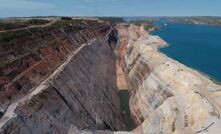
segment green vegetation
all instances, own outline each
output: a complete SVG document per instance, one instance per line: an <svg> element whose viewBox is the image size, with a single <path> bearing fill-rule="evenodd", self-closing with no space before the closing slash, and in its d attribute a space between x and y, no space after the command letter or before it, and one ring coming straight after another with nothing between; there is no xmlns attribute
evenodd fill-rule
<svg viewBox="0 0 221 134"><path fill-rule="evenodd" d="M29 26L38 25L43 25L49 23L49 22L48 20L38 19L31 19L27 20L23 21L25 20L19 20L8 22L0 22L0 31L7 30L11 30L15 29L24 28Z"/></svg>
<svg viewBox="0 0 221 134"><path fill-rule="evenodd" d="M152 22L150 20L144 19L142 20L135 20L128 22L131 23L132 23L136 25L141 25L145 24L152 25Z"/></svg>
<svg viewBox="0 0 221 134"><path fill-rule="evenodd" d="M49 29L52 28L52 29L56 28L60 29L58 28L66 28L64 29L69 28L71 28L68 30L73 30L74 27L76 32L77 31L78 31L83 29L82 25L82 21L84 20L80 19L75 19L73 20L64 20L58 21L48 27Z"/></svg>
<svg viewBox="0 0 221 134"><path fill-rule="evenodd" d="M63 28L66 32L71 31L71 32L75 32L79 31L83 29L85 29L85 25L81 25L84 24L81 22L85 20L77 19L75 20L64 20L58 21L49 26L45 27L37 27L26 29L22 29L14 31L10 31L0 32L0 42L3 44L7 42L9 42L16 38L20 38L25 37L25 36L30 34L30 33L34 36L39 36L44 32L48 31L50 32L51 30ZM46 23L46 21L41 21L33 19L26 22L28 24L39 24Z"/></svg>
<svg viewBox="0 0 221 134"><path fill-rule="evenodd" d="M24 32L19 32L19 34L16 32L8 31L6 32L0 33L0 41L1 43L8 42L14 38L19 37L21 33L22 34Z"/></svg>
<svg viewBox="0 0 221 134"><path fill-rule="evenodd" d="M152 22L152 21L145 19L141 20L134 20L129 22L129 23L133 23L132 24L140 26L143 25L146 31L147 30L148 31L152 29L159 29L159 26L154 25Z"/></svg>
<svg viewBox="0 0 221 134"><path fill-rule="evenodd" d="M0 31L5 30L9 30L18 28L22 28L26 26L25 25L18 21L14 22L0 22Z"/></svg>
<svg viewBox="0 0 221 134"><path fill-rule="evenodd" d="M61 20L74 20L70 17L61 17Z"/></svg>
<svg viewBox="0 0 221 134"><path fill-rule="evenodd" d="M122 23L126 21L122 18L120 17L99 17L97 18L104 21L108 21L114 23Z"/></svg>
<svg viewBox="0 0 221 134"><path fill-rule="evenodd" d="M53 28L62 28L75 22L76 22L78 21L68 20L60 20L62 21L58 21L53 24L50 26L48 27Z"/></svg>
<svg viewBox="0 0 221 134"><path fill-rule="evenodd" d="M100 26L102 24L97 21L86 20L80 19L76 19L72 20L60 20L43 27L42 26L25 28L26 29L21 29L5 31L0 32L0 54L2 55L6 55L0 61L0 68L2 68L6 65L14 61L14 58L7 57L7 55L12 55L17 59L19 59L26 55L30 54L31 53L36 52L38 53L39 48L44 47L49 42L53 40L54 40L54 36L51 34L53 33L56 35L62 34L61 30L68 34L71 33L79 32L81 30L93 28L96 26ZM36 24L39 22L36 22L32 20L33 21L29 21L29 24Z"/></svg>
<svg viewBox="0 0 221 134"><path fill-rule="evenodd" d="M49 23L50 21L42 19L31 19L24 22L24 24L28 26L35 25L41 25Z"/></svg>

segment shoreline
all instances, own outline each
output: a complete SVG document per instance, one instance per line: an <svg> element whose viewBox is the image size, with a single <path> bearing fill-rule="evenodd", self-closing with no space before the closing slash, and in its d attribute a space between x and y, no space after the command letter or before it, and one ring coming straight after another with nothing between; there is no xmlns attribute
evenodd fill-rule
<svg viewBox="0 0 221 134"><path fill-rule="evenodd" d="M190 68L191 69L195 70L196 71L200 74L204 76L213 82L214 84L221 85L221 81L220 81L205 73L196 68L192 67L189 66L171 57L165 53L161 51L160 50L167 47L170 47L170 44L159 36L159 35L152 34L152 32L156 30L152 30L152 31L148 32L151 36L157 36L166 43L165 45L158 48L158 50L159 52L164 54L168 57L186 66Z"/></svg>
<svg viewBox="0 0 221 134"><path fill-rule="evenodd" d="M147 133L154 132L144 128L150 128L156 132L162 127L158 125L163 121L167 123L171 123L171 120L180 126L184 126L189 129L186 132L183 128L175 127L178 132L184 132L191 133L198 132L203 126L207 126L208 123L215 122L213 128L208 131L214 132L219 129L221 108L220 102L221 92L220 93L221 86L214 83L211 78L207 77L195 69L187 66L169 57L165 54L159 51L160 48L168 46L167 43L158 36L153 36L141 27L132 24L130 27L119 27L119 36L123 42L122 46L126 48L124 55L120 57L127 71L126 73L129 83L129 87L131 91L130 105L130 109L133 118L142 128L137 131ZM193 123L185 126L186 123L176 119L187 119L191 121L194 120ZM156 125L152 125L152 122L156 122L156 116L163 120L157 121ZM162 115L157 113L162 110ZM172 123L168 128L173 127ZM162 99L164 95L167 98ZM163 99L162 102L157 101ZM212 110L214 114L210 114ZM130 51L130 54L125 52ZM173 131L168 130L168 133Z"/></svg>
<svg viewBox="0 0 221 134"><path fill-rule="evenodd" d="M210 80L215 84L221 85L221 82L220 82L214 78L201 71L198 69L192 67L188 67L196 71ZM187 66L187 65L186 64L186 66Z"/></svg>

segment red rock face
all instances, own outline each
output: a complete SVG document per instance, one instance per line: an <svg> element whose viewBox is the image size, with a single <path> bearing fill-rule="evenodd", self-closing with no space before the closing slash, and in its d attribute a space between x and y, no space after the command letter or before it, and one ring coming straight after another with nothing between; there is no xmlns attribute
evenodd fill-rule
<svg viewBox="0 0 221 134"><path fill-rule="evenodd" d="M83 44L95 37L103 36L104 33L108 31L108 26L103 23L99 23L95 21L87 21L83 20L85 21L80 22L81 26L79 26L79 23L74 24L65 26L61 29L53 28L46 28L34 30L26 30L16 31L14 37L13 35L10 41L0 43L0 62L1 65L0 70L0 104L2 105L2 109L4 109L12 102L23 96L29 92L50 74L61 64L62 64L70 52L74 51Z"/></svg>
<svg viewBox="0 0 221 134"><path fill-rule="evenodd" d="M68 27L51 29L47 31L35 33L39 38L33 40L25 40L22 38L13 39L11 42L12 45L16 40L21 44L16 43L14 47L7 47L9 42L0 45L6 52L0 51L1 54L8 54L1 57L6 60L0 60L5 65L1 67L1 81L0 102L4 113L0 120L0 133L7 134L13 133L32 134L48 133L53 134L67 134L71 129L84 130L109 130L111 131L124 130L124 126L120 110L120 104L118 94L118 90L116 82L116 70L115 66L116 58L113 50L117 41L115 35L110 26L104 23L99 23L95 21L86 21L84 20L79 23L85 28L77 31L72 31L79 27L75 25ZM24 38L29 39L34 35L29 35Z"/></svg>

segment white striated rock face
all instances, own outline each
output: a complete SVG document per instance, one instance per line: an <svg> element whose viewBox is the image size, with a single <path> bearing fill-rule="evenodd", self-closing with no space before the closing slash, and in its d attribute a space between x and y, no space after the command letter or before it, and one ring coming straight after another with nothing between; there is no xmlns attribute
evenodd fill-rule
<svg viewBox="0 0 221 134"><path fill-rule="evenodd" d="M167 44L157 36L148 35L142 27L133 26L133 25L128 28L122 25L118 25L119 42L118 53L120 63L126 75L131 95L130 102L130 106L133 117L139 126L134 132L149 134L168 133L178 133L176 134L184 133L188 134L193 133L206 133L217 134L221 132L221 122L220 118L221 106L221 91L220 93L221 86L215 84L210 80L195 70L191 69L159 52L158 51L158 47L163 47Z"/></svg>

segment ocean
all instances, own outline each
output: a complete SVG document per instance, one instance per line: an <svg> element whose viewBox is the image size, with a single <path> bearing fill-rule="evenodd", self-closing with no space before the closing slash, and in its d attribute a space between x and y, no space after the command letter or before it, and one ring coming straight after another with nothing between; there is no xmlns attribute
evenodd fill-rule
<svg viewBox="0 0 221 134"><path fill-rule="evenodd" d="M150 34L161 36L160 37L166 41L169 45L168 47L162 48L160 50L161 52L187 66L197 70L202 73L205 74L216 81L221 82L221 27L215 26L204 25L184 24L173 23L164 21L158 21L160 22L156 22L156 24L160 25L162 29L154 31Z"/></svg>

